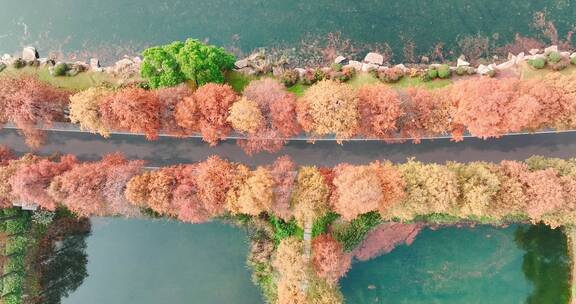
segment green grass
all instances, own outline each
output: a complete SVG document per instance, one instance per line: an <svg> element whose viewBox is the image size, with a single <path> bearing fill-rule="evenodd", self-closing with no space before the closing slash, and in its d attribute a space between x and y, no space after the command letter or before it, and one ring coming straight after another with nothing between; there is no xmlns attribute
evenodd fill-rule
<svg viewBox="0 0 576 304"><path fill-rule="evenodd" d="M254 80L259 78L255 76L250 76L244 75L244 74L237 71L228 71L225 75L225 82L231 86L237 93L241 93L248 84L253 80Z"/></svg>
<svg viewBox="0 0 576 304"><path fill-rule="evenodd" d="M569 75L576 72L576 66L570 65L566 68L560 71L555 71L548 68L538 69L533 68L528 63L524 63L520 66L521 76L521 80L534 79L541 79L545 78L547 74L554 73L559 73L565 75Z"/></svg>
<svg viewBox="0 0 576 304"><path fill-rule="evenodd" d="M290 92L294 93L297 97L303 96L304 93L310 86L299 83L298 83L293 86L287 89Z"/></svg>
<svg viewBox="0 0 576 304"><path fill-rule="evenodd" d="M2 72L0 72L0 77L4 77L9 76L14 77L26 74L29 75L35 75L41 80L46 82L56 87L75 91L79 91L87 89L91 87L106 85L118 85L120 80L107 73L101 72L93 72L89 71L80 73L78 75L71 77L65 76L55 77L50 74L47 67L30 67L28 66L20 69L16 69L12 67L8 67Z"/></svg>
<svg viewBox="0 0 576 304"><path fill-rule="evenodd" d="M347 82L350 85L355 88L359 88L365 85L375 84L380 83L380 82L381 81L371 74L367 73L359 73L355 75Z"/></svg>

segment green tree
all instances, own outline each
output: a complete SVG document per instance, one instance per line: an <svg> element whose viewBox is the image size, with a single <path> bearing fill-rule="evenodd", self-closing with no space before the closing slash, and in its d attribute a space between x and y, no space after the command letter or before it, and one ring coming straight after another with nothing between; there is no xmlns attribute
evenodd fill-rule
<svg viewBox="0 0 576 304"><path fill-rule="evenodd" d="M223 71L230 69L234 66L235 57L221 48L205 44L195 39L189 39L184 42L175 42L162 46L158 46L147 49L143 53L144 59L141 66L141 76L148 80L151 87L153 88L173 86L178 84L187 80L192 80L198 85L202 85L210 82L223 83L224 79Z"/></svg>

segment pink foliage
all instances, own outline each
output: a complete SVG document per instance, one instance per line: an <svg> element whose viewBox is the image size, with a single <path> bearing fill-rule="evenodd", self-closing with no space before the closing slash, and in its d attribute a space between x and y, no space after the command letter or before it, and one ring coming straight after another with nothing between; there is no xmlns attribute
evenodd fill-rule
<svg viewBox="0 0 576 304"><path fill-rule="evenodd" d="M42 159L38 161L27 165L21 166L11 178L10 182L14 195L24 202L35 203L44 209L54 211L57 206L57 202L48 194L47 190L53 178L71 169L77 163L76 158L72 155L66 155L61 158L60 162L54 162L47 159Z"/></svg>
<svg viewBox="0 0 576 304"><path fill-rule="evenodd" d="M290 220L292 216L292 211L290 207L290 200L292 191L294 187L297 172L296 171L295 165L289 156L281 156L268 168L274 180L274 200L272 208L272 212L278 217L286 221Z"/></svg>
<svg viewBox="0 0 576 304"><path fill-rule="evenodd" d="M160 101L161 112L160 115L161 129L166 133L179 136L189 135L191 132L178 124L176 117L176 108L179 103L183 103L185 98L192 96L192 92L187 85L183 84L175 87L163 88L157 90L158 97Z"/></svg>
<svg viewBox="0 0 576 304"><path fill-rule="evenodd" d="M316 237L312 240L312 263L315 273L320 277L332 283L336 283L340 277L344 276L347 273L351 266L351 256L344 253L342 245L329 234L324 234Z"/></svg>

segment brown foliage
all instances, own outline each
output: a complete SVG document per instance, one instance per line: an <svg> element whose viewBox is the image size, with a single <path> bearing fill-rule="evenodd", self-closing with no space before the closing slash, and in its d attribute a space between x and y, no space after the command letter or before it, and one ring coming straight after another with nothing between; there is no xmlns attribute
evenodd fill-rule
<svg viewBox="0 0 576 304"><path fill-rule="evenodd" d="M233 214L246 214L256 216L264 212L270 212L274 198L274 181L269 171L263 167L259 167L253 171L247 170L243 172L237 172L237 176L234 185L227 195L227 209Z"/></svg>
<svg viewBox="0 0 576 304"><path fill-rule="evenodd" d="M64 155L58 163L47 159L42 159L36 162L24 165L19 167L10 179L10 183L13 195L20 200L18 201L35 203L44 209L53 211L57 208L57 203L48 193L48 188L53 178L71 169L77 163L76 158L72 155Z"/></svg>
<svg viewBox="0 0 576 304"><path fill-rule="evenodd" d="M281 240L272 263L273 267L280 275L277 283L278 291L278 299L277 304L302 304L307 303L306 299L306 295L302 289L302 285L306 282L306 273L308 266L306 260L302 241L292 237Z"/></svg>
<svg viewBox="0 0 576 304"><path fill-rule="evenodd" d="M236 166L233 164L224 160L217 156L212 156L205 161L198 163L197 168L195 173L198 190L198 197L204 208L210 215L215 216L222 215L225 211L225 205L227 192L232 186L235 176Z"/></svg>
<svg viewBox="0 0 576 304"><path fill-rule="evenodd" d="M301 227L307 222L313 220L325 214L328 210L328 205L329 189L324 178L320 172L316 167L304 166L298 170L296 188L293 195L291 204L294 212L294 216Z"/></svg>
<svg viewBox="0 0 576 304"><path fill-rule="evenodd" d="M131 178L126 187L125 195L129 202L137 206L143 207L147 207L160 214L169 216L173 216L177 215L178 208L172 204L172 198L174 187L176 183L176 179L173 172L178 167L167 167L159 170L146 172L140 175L135 176Z"/></svg>
<svg viewBox="0 0 576 304"><path fill-rule="evenodd" d="M81 129L97 133L105 137L108 137L110 131L104 123L101 116L100 111L101 104L105 97L111 94L111 90L104 88L89 88L88 90L82 91L71 96L70 95L69 116L71 123L79 123Z"/></svg>
<svg viewBox="0 0 576 304"><path fill-rule="evenodd" d="M412 138L415 143L418 143L422 137L426 136L442 134L451 131L449 105L442 97L442 90L431 91L423 88L409 88L406 92L406 96L403 97L402 108L404 115L400 117L399 125L401 133L404 137Z"/></svg>
<svg viewBox="0 0 576 304"><path fill-rule="evenodd" d="M323 234L316 237L312 241L312 266L317 276L326 280L332 284L336 284L339 278L345 275L351 266L351 256L344 253L343 246L329 234Z"/></svg>
<svg viewBox="0 0 576 304"><path fill-rule="evenodd" d="M179 124L176 118L176 110L178 105L185 102L184 99L192 97L192 92L186 84L182 84L176 87L162 88L156 91L159 99L161 108L160 117L161 127L162 131L172 135L181 136L189 135L191 132Z"/></svg>
<svg viewBox="0 0 576 304"><path fill-rule="evenodd" d="M176 119L179 125L191 131L200 131L204 140L212 145L216 145L218 141L225 138L231 130L231 125L227 122L228 112L230 107L237 100L237 95L229 85L210 83L199 88L193 93L192 98L185 98L183 102L179 103L176 110Z"/></svg>
<svg viewBox="0 0 576 304"><path fill-rule="evenodd" d="M69 92L59 90L31 76L21 76L17 78L4 77L0 83L0 107L3 111L0 114L0 123L8 122L12 122L19 128L26 138L26 143L33 148L39 147L43 138L43 132L36 127L40 124L50 125L54 121L64 121L64 111L68 103Z"/></svg>
<svg viewBox="0 0 576 304"><path fill-rule="evenodd" d="M383 139L390 139L398 129L396 123L399 117L403 115L403 111L398 93L384 84L368 86L363 87L357 92L358 100L358 106L360 114L361 130L362 134L368 137L375 137Z"/></svg>
<svg viewBox="0 0 576 304"><path fill-rule="evenodd" d="M0 166L0 208L5 208L11 206L13 202L17 200L17 197L13 194L12 187L10 181L13 175L17 172L20 167L36 162L40 160L40 158L31 154L27 154L20 158L8 161L8 165Z"/></svg>
<svg viewBox="0 0 576 304"><path fill-rule="evenodd" d="M271 209L272 213L283 220L288 221L292 218L292 211L290 205L290 199L294 186L297 172L294 164L289 156L282 156L277 159L268 169L274 181L274 201Z"/></svg>
<svg viewBox="0 0 576 304"><path fill-rule="evenodd" d="M142 161L127 161L119 154L112 154L105 156L101 161L81 163L76 165L70 170L54 178L51 183L48 192L54 199L60 202L73 212L81 216L103 216L119 214L128 207L110 203L106 197L112 193L116 193L115 196L119 195L116 191L120 190L121 186L107 187L113 185L110 179L116 178L115 174L118 174L118 170L125 170L133 172L142 165Z"/></svg>
<svg viewBox="0 0 576 304"><path fill-rule="evenodd" d="M234 103L230 108L229 115L227 120L232 126L235 130L244 133L253 134L265 126L264 118L260 109L257 102L249 100L245 97L243 97Z"/></svg>
<svg viewBox="0 0 576 304"><path fill-rule="evenodd" d="M100 105L100 110L104 124L110 129L115 129L126 130L130 132L144 133L147 139L153 140L157 138L161 123L160 118L160 101L155 91L149 91L139 88L126 88L118 91L105 97Z"/></svg>
<svg viewBox="0 0 576 304"><path fill-rule="evenodd" d="M15 159L15 157L11 151L10 149L5 146L0 146L0 166L4 166L8 165L9 161Z"/></svg>
<svg viewBox="0 0 576 304"><path fill-rule="evenodd" d="M355 135L359 128L359 115L357 105L357 99L353 90L349 85L328 80L324 80L319 82L308 89L305 93L302 99L298 101L297 108L297 118L304 130L314 136L323 136L331 134L335 134L338 140L349 138Z"/></svg>

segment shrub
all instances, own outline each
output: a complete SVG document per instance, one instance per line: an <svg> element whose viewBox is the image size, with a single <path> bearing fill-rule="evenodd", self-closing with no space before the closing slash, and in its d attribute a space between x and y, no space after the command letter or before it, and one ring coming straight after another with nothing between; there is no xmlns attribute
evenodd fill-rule
<svg viewBox="0 0 576 304"><path fill-rule="evenodd" d="M451 71L449 66L445 64L443 64L438 67L438 77L442 79L446 79L450 77L451 75Z"/></svg>
<svg viewBox="0 0 576 304"><path fill-rule="evenodd" d="M6 260L3 271L4 271L4 274L12 273L16 273L23 272L25 268L25 264L24 257L23 255L16 255L18 256L13 256Z"/></svg>
<svg viewBox="0 0 576 304"><path fill-rule="evenodd" d="M19 58L15 60L14 60L12 64L13 67L17 69L18 69L22 68L26 66L26 62L23 59Z"/></svg>
<svg viewBox="0 0 576 304"><path fill-rule="evenodd" d="M395 67L386 69L380 70L378 70L377 75L379 79L385 82L390 83L394 83L399 81L404 76L404 72L401 68Z"/></svg>
<svg viewBox="0 0 576 304"><path fill-rule="evenodd" d="M563 58L561 54L558 52L550 52L547 57L547 62L552 64L560 62Z"/></svg>
<svg viewBox="0 0 576 304"><path fill-rule="evenodd" d="M4 304L20 304L22 303L21 294L19 293L13 293L3 297L2 300Z"/></svg>
<svg viewBox="0 0 576 304"><path fill-rule="evenodd" d="M358 100L358 105L360 116L361 132L368 137L377 137L385 140L393 137L398 130L397 125L397 120L404 114L401 105L400 95L394 90L383 84L365 86L361 87L357 94Z"/></svg>
<svg viewBox="0 0 576 304"><path fill-rule="evenodd" d="M317 276L327 281L331 284L335 284L340 277L344 276L351 266L351 256L344 253L342 244L328 234L323 234L316 237L312 240L312 263L313 269Z"/></svg>
<svg viewBox="0 0 576 304"><path fill-rule="evenodd" d="M53 76L65 76L68 71L69 71L69 67L68 64L60 62L53 67Z"/></svg>
<svg viewBox="0 0 576 304"><path fill-rule="evenodd" d="M282 83L287 87L289 87L293 86L298 82L299 78L299 73L297 70L291 69L293 70L286 70L283 74L281 78Z"/></svg>
<svg viewBox="0 0 576 304"><path fill-rule="evenodd" d="M573 56L570 61L571 64L576 65L576 56Z"/></svg>
<svg viewBox="0 0 576 304"><path fill-rule="evenodd" d="M105 137L109 137L109 131L103 123L99 109L104 97L108 96L112 92L108 89L104 88L90 88L87 90L82 91L71 96L70 99L69 112L70 110L69 118L72 123L79 123L81 129L97 133Z"/></svg>
<svg viewBox="0 0 576 304"><path fill-rule="evenodd" d="M315 237L321 234L323 234L327 232L329 227L335 220L339 218L339 214L332 212L328 212L327 214L315 220L313 224L312 231L312 237Z"/></svg>
<svg viewBox="0 0 576 304"><path fill-rule="evenodd" d="M558 62L553 63L549 63L550 68L556 71L558 71L562 70L566 68L570 65L570 59L566 57L562 57Z"/></svg>
<svg viewBox="0 0 576 304"><path fill-rule="evenodd" d="M326 74L323 70L318 68L314 72L314 78L315 82L318 82L323 80L326 79Z"/></svg>
<svg viewBox="0 0 576 304"><path fill-rule="evenodd" d="M28 228L28 221L27 219L23 217L18 217L20 218L13 219L6 221L6 229L5 229L7 234L18 234L26 232Z"/></svg>
<svg viewBox="0 0 576 304"><path fill-rule="evenodd" d="M462 76L466 74L467 72L467 71L466 67L462 66L460 66L456 68L456 73L458 76Z"/></svg>
<svg viewBox="0 0 576 304"><path fill-rule="evenodd" d="M184 42L174 42L167 45L150 48L143 52L143 61L141 67L141 73L142 77L148 80L152 88L169 86L173 86L186 80L186 79L194 81L198 85L202 85L210 82L223 83L224 79L223 71L231 69L234 65L235 57L224 50L224 49L202 43L198 40L194 39L188 39Z"/></svg>
<svg viewBox="0 0 576 304"><path fill-rule="evenodd" d="M28 245L28 243L29 239L27 237L23 236L12 236L6 241L5 250L6 255L19 254L21 254L25 252Z"/></svg>
<svg viewBox="0 0 576 304"><path fill-rule="evenodd" d="M55 216L55 212L44 210L38 210L33 213L32 220L35 223L40 225L47 226L53 221Z"/></svg>
<svg viewBox="0 0 576 304"><path fill-rule="evenodd" d="M338 240L343 246L345 251L351 251L364 240L365 236L369 232L375 227L381 223L381 218L378 212L371 212L359 216L359 217L349 222L338 222L333 224L332 230L332 234L336 240Z"/></svg>
<svg viewBox="0 0 576 304"><path fill-rule="evenodd" d="M427 74L430 79L434 79L438 77L438 70L436 68L432 67L430 67L427 72Z"/></svg>
<svg viewBox="0 0 576 304"><path fill-rule="evenodd" d="M338 72L342 71L342 66L343 68L342 64L338 63L332 63L330 67L333 71L337 71Z"/></svg>
<svg viewBox="0 0 576 304"><path fill-rule="evenodd" d="M532 59L528 60L528 64L532 66L532 67L536 69L540 69L544 68L546 64L546 60L543 58L535 58L537 59Z"/></svg>
<svg viewBox="0 0 576 304"><path fill-rule="evenodd" d="M300 239L303 237L303 229L299 227L294 219L288 222L285 221L272 215L269 216L269 221L273 228L274 232L273 239L276 246L278 246L282 240L291 237L296 237Z"/></svg>

